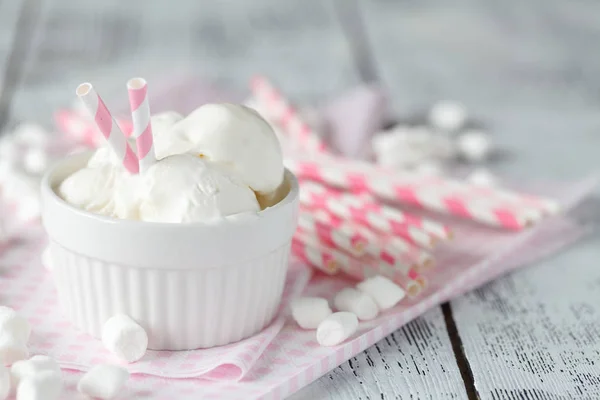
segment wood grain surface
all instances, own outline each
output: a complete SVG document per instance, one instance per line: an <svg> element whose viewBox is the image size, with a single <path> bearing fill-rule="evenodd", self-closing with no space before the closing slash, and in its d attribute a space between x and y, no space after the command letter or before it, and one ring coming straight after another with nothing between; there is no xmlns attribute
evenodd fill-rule
<svg viewBox="0 0 600 400"><path fill-rule="evenodd" d="M0 1L0 128L25 119L49 125L52 111L73 101L72 89L83 80L94 80L108 98L120 97L124 80L139 73L150 80L190 71L226 87L244 91L249 77L257 71L269 75L297 100L317 103L374 76L388 88L396 111L402 114L421 109L440 99L457 99L488 125L510 156L493 167L499 172L518 177L571 179L597 168L600 145L600 51L600 3L588 1L533 0L523 1L436 0L326 1L321 2L261 0L251 2L201 1L158 2L109 0L94 2L59 0ZM501 279L421 317L294 395L295 399L600 399L600 267L600 238L593 237L563 254ZM353 21L353 3L365 30L365 37ZM589 218L598 220L598 206L592 207Z"/></svg>

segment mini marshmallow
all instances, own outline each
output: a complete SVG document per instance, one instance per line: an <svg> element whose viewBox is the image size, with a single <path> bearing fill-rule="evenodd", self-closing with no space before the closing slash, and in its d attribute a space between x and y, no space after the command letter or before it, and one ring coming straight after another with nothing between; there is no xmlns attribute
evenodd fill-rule
<svg viewBox="0 0 600 400"><path fill-rule="evenodd" d="M4 333L0 335L0 364L7 366L12 364L18 361L28 358L29 354L27 346L20 340L16 338L12 335L8 333Z"/></svg>
<svg viewBox="0 0 600 400"><path fill-rule="evenodd" d="M316 329L322 321L328 317L332 312L326 299L318 297L302 297L293 301L291 305L292 316L301 328L306 329Z"/></svg>
<svg viewBox="0 0 600 400"><path fill-rule="evenodd" d="M95 366L82 377L77 386L78 391L90 397L106 400L111 399L117 395L129 377L129 372L120 366L103 364Z"/></svg>
<svg viewBox="0 0 600 400"><path fill-rule="evenodd" d="M491 172L483 168L479 168L481 169L477 169L468 175L466 179L469 182L475 185L482 186L493 186L497 183L497 179Z"/></svg>
<svg viewBox="0 0 600 400"><path fill-rule="evenodd" d="M399 286L387 278L380 275L378 275L363 281L357 285L357 289L372 297L381 310L385 310L395 306L400 301L405 297L405 291Z"/></svg>
<svg viewBox="0 0 600 400"><path fill-rule="evenodd" d="M35 376L43 372L51 372L60 376L62 375L61 370L57 362L50 357L43 355L36 355L29 359L15 362L10 369L11 381L14 388L18 387L21 381L27 378Z"/></svg>
<svg viewBox="0 0 600 400"><path fill-rule="evenodd" d="M102 331L102 341L105 347L114 354L130 363L138 360L143 357L146 351L148 343L148 337L146 331L131 318L123 314L112 316L104 325Z"/></svg>
<svg viewBox="0 0 600 400"><path fill-rule="evenodd" d="M11 382L9 370L4 365L0 364L0 400L5 400L8 396L10 392L11 388Z"/></svg>
<svg viewBox="0 0 600 400"><path fill-rule="evenodd" d="M350 312L337 312L332 314L320 323L317 329L316 335L318 343L323 346L334 346L341 343L355 333L358 327L358 319L356 315Z"/></svg>
<svg viewBox="0 0 600 400"><path fill-rule="evenodd" d="M62 379L60 375L52 371L42 371L42 372L23 378L18 386L16 400L55 400L59 398L63 387Z"/></svg>
<svg viewBox="0 0 600 400"><path fill-rule="evenodd" d="M450 132L460 129L465 123L467 116L467 112L464 106L460 104L446 101L447 102L441 102L433 106L429 113L429 121L434 127L443 131Z"/></svg>
<svg viewBox="0 0 600 400"><path fill-rule="evenodd" d="M471 130L460 135L457 140L457 147L460 154L465 160L472 162L480 162L486 160L489 156L492 150L492 144L488 135L484 132L475 130Z"/></svg>
<svg viewBox="0 0 600 400"><path fill-rule="evenodd" d="M52 261L50 252L50 248L48 245L44 250L41 255L41 262L43 266L46 270L50 271L53 269L52 265Z"/></svg>
<svg viewBox="0 0 600 400"><path fill-rule="evenodd" d="M26 151L23 160L23 166L25 170L29 173L34 174L42 174L48 166L48 156L45 150L39 147L34 147Z"/></svg>
<svg viewBox="0 0 600 400"><path fill-rule="evenodd" d="M12 337L21 344L26 344L29 339L31 332L31 327L27 319L11 308L3 306L0 306L0 336L4 336L7 335Z"/></svg>
<svg viewBox="0 0 600 400"><path fill-rule="evenodd" d="M335 308L340 311L345 311L354 313L360 320L369 320L375 318L378 314L379 310L377 305L371 297L365 293L353 288L345 288L336 294L334 301Z"/></svg>
<svg viewBox="0 0 600 400"><path fill-rule="evenodd" d="M22 124L15 129L13 133L13 136L16 142L28 145L37 146L45 144L48 140L50 133L40 126L35 124L31 124Z"/></svg>

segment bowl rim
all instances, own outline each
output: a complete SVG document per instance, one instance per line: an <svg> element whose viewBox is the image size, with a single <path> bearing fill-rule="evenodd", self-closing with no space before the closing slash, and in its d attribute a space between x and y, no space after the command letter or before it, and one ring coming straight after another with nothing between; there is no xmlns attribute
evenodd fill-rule
<svg viewBox="0 0 600 400"><path fill-rule="evenodd" d="M83 162L91 157L94 151L87 151L70 155L62 158L46 171L41 181L42 204L50 200L56 206L60 207L79 217L96 220L94 222L107 224L139 226L146 226L158 229L162 227L171 229L175 226L181 226L187 229L195 227L210 227L224 223L230 224L245 223L249 220L259 219L256 217L266 216L275 213L280 209L289 206L299 197L299 183L297 177L288 168L284 168L284 182L288 182L290 187L288 192L285 197L276 204L272 206L256 212L248 212L240 213L213 219L208 221L203 221L184 223L157 222L138 220L122 219L99 214L82 209L72 205L59 196L52 185L52 182L58 170L65 167L70 162L74 163L79 159Z"/></svg>

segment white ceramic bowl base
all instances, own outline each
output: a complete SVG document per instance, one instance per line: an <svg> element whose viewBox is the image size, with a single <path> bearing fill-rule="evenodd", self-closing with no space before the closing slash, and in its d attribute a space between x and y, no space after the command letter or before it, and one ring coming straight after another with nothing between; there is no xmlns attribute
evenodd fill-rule
<svg viewBox="0 0 600 400"><path fill-rule="evenodd" d="M96 337L100 337L102 326L107 319L118 313L127 314L145 328L149 337L149 348L159 350L181 350L211 347L235 342L257 333L269 324L279 307L287 270L291 239L296 227L298 207L298 185L292 174L286 171L286 179L291 191L279 204L254 216L235 218L215 224L162 224L111 219L77 209L67 204L52 191L63 178L84 165L89 155L81 155L67 158L48 173L42 183L43 220L50 239L50 254L53 266L52 272L62 308L75 326Z"/></svg>

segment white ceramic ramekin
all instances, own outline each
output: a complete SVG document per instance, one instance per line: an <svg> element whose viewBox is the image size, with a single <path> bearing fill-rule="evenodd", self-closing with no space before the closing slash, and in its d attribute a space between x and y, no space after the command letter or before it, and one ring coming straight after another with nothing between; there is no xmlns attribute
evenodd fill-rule
<svg viewBox="0 0 600 400"><path fill-rule="evenodd" d="M85 165L90 154L82 154L65 159L46 174L42 183L43 222L49 237L52 268L60 303L75 326L99 338L103 323L117 313L127 314L147 330L150 349L175 350L203 348L232 343L257 333L273 319L279 305L286 275L291 240L296 227L298 208L298 184L293 174L286 170L285 179L291 190L280 203L255 215L241 215L211 224L170 224L112 219L78 209L66 203L54 191L64 178Z"/></svg>

